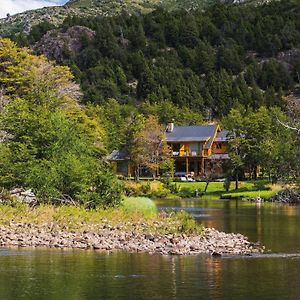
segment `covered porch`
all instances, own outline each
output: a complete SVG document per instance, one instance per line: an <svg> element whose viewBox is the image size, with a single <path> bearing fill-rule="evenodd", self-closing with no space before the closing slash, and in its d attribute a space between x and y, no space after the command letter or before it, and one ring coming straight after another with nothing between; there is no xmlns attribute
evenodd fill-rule
<svg viewBox="0 0 300 300"><path fill-rule="evenodd" d="M194 176L203 176L204 174L204 158L202 157L196 157L198 158L192 157L183 157L181 158L176 158L175 163L175 176L193 175Z"/></svg>

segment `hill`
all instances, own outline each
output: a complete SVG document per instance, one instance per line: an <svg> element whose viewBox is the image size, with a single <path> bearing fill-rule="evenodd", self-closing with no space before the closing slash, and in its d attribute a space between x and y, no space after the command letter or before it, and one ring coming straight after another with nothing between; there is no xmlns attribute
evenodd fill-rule
<svg viewBox="0 0 300 300"><path fill-rule="evenodd" d="M108 16L115 16L123 12L129 14L143 14L148 13L160 7L161 7L168 11L181 10L179 9L190 10L203 9L218 2L223 2L228 4L241 3L262 4L271 0L187 0L112 0L71 0L63 6L49 7L28 11L5 18L0 20L0 36L7 36L15 33L22 32L29 33L32 27L33 26L46 21L56 26L62 24L66 17L70 17L74 16L81 17Z"/></svg>
<svg viewBox="0 0 300 300"><path fill-rule="evenodd" d="M281 1L262 6L227 5L221 4L208 7L204 10L178 10L174 12L159 9L147 14L135 15L123 14L113 17L92 18L68 17L60 27L50 29L41 25L34 27L29 35L19 35L14 38L21 46L31 46L36 53L43 54L52 60L70 66L84 93L83 102L103 105L112 98L123 104L162 103L168 102L180 109L184 108L217 118L227 115L231 108L241 106L248 108L257 109L261 106L285 106L282 96L294 89L299 82L300 64L300 8L291 1ZM158 109L168 111L167 107Z"/></svg>

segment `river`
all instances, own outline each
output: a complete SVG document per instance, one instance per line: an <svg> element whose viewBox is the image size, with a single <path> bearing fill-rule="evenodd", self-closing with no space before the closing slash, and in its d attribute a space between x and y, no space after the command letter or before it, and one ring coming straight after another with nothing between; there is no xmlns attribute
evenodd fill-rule
<svg viewBox="0 0 300 300"><path fill-rule="evenodd" d="M245 201L221 201L183 200L179 201L156 201L160 208L172 210L187 209L197 220L205 225L227 232L237 232L247 235L251 241L260 241L269 250L266 256L250 257L226 257L216 258L204 255L184 257L155 255L118 252L112 253L100 253L92 251L67 250L0 249L0 299L129 299L241 299L300 299L300 206L291 206L267 203L259 205L252 204Z"/></svg>

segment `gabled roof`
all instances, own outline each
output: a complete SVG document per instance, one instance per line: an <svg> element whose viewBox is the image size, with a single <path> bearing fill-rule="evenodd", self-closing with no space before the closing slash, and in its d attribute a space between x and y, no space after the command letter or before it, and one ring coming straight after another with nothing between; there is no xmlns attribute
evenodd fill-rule
<svg viewBox="0 0 300 300"><path fill-rule="evenodd" d="M124 150L113 150L111 154L108 155L107 159L112 161L123 160L129 160L130 158L128 152Z"/></svg>
<svg viewBox="0 0 300 300"><path fill-rule="evenodd" d="M222 131L218 133L215 139L216 142L223 142L228 140L228 136L229 132L228 130L222 130Z"/></svg>
<svg viewBox="0 0 300 300"><path fill-rule="evenodd" d="M166 138L167 142L193 142L208 141L213 138L215 134L218 127L217 125L213 124L214 125L210 125L188 126L174 126L174 130L170 132L166 132Z"/></svg>

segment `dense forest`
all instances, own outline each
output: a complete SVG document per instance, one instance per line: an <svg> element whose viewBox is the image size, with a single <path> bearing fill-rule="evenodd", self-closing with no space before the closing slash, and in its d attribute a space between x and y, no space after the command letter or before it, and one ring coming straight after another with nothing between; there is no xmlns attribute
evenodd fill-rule
<svg viewBox="0 0 300 300"><path fill-rule="evenodd" d="M300 140L296 129L300 127L298 102L285 96L298 93L300 81L300 5L287 1L275 2L266 5L249 6L216 4L205 11L183 11L169 12L159 9L147 15L123 15L106 18L67 18L61 28L54 28L50 23L43 23L34 27L29 35L20 34L11 37L18 45L7 39L0 40L0 185L8 189L17 186L31 187L42 199L71 198L90 206L103 205L113 205L121 200L122 185L109 169L106 156L114 149L125 149L130 153L132 161L138 165L143 164L154 170L160 169L171 175L172 160L164 143L160 153L156 152L155 164L148 157L153 157L151 150L154 142L161 146L165 129L164 125L174 119L176 124L201 124L208 120L216 120L232 134L230 138L230 163L228 167L228 177L242 176L245 168L253 170L260 166L270 178L291 180L300 176L299 148ZM51 62L43 56L34 55L31 50L17 46L30 46L36 54L44 54L55 62ZM153 134L157 140L151 141Z"/></svg>
<svg viewBox="0 0 300 300"><path fill-rule="evenodd" d="M139 104L143 102L156 103L171 102L178 107L186 107L207 117L219 118L228 114L231 108L241 106L256 109L263 105L284 107L286 103L282 100L282 96L299 84L300 54L296 49L300 42L300 5L290 1L275 1L267 5L253 6L216 4L204 11L183 11L169 12L159 9L147 15L123 15L107 18L67 18L62 26L62 32L75 25L89 27L94 33L93 37L82 34L80 40L80 51L75 51L66 43L62 50L60 62L70 66L82 88L84 94L83 103L104 104L112 97L120 103ZM43 34L54 27L51 24L43 23L33 28L29 36L21 35L16 38L20 45L32 45L37 42L44 43ZM50 39L55 40L57 31L51 31ZM54 53L45 51L49 58L55 58ZM36 47L37 52L45 52ZM195 122L192 118L189 122Z"/></svg>

